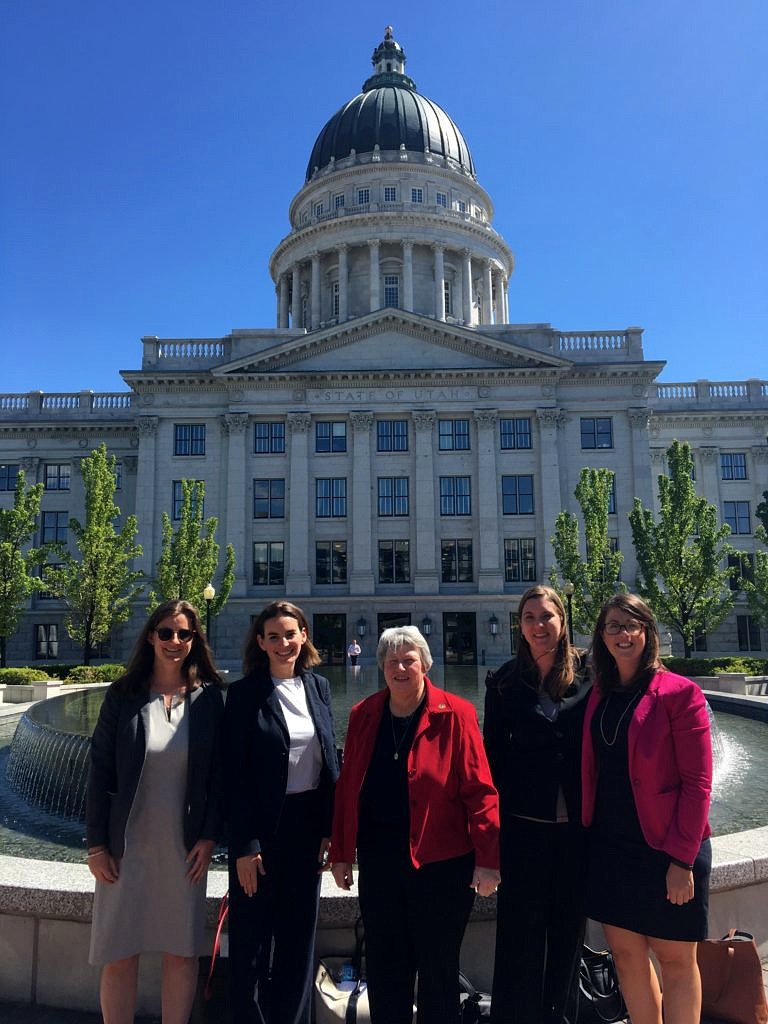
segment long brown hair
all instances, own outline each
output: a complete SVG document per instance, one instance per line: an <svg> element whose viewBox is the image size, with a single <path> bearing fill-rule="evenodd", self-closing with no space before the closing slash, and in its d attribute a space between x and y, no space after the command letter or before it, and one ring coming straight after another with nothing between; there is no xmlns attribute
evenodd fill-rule
<svg viewBox="0 0 768 1024"><path fill-rule="evenodd" d="M204 682L221 685L221 680L197 610L190 602L183 600L169 600L157 606L147 619L137 639L123 675L116 680L115 686L122 692L136 694L148 691L153 669L155 653L148 639L165 618L181 615L185 616L193 633L191 648L180 669L187 685L187 691Z"/></svg>
<svg viewBox="0 0 768 1024"><path fill-rule="evenodd" d="M546 585L537 584L525 591L519 600L518 613L521 625L525 604L534 599L547 599L554 605L560 620L560 635L557 642L553 667L542 682L541 687L553 700L560 700L573 682L575 677L574 664L575 653L570 643L567 625L567 615L561 598L554 589ZM528 643L523 634L521 628L517 648L517 660L519 667L525 675L534 674L538 679L538 669Z"/></svg>
<svg viewBox="0 0 768 1024"><path fill-rule="evenodd" d="M659 655L659 643L656 619L650 607L638 596L630 593L615 593L602 607L594 631L592 645L592 656L598 690L604 693L618 689L621 685L617 666L605 643L603 635L604 626L611 611L619 611L635 619L642 625L645 636L645 644L634 680L634 686L645 689L657 670L662 667Z"/></svg>
<svg viewBox="0 0 768 1024"><path fill-rule="evenodd" d="M282 616L293 617L306 633L306 639L302 646L296 662L296 671L301 672L321 663L321 658L311 640L308 620L302 610L297 606L285 600L277 600L265 607L253 622L245 641L243 656L243 672L247 675L269 667L269 659L267 653L259 645L257 637L264 638L265 625L268 620Z"/></svg>

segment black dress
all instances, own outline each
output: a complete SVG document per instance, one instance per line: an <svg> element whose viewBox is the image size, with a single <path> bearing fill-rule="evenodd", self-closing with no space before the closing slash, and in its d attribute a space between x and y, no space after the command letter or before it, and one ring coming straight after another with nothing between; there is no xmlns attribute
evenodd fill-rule
<svg viewBox="0 0 768 1024"><path fill-rule="evenodd" d="M613 692L604 697L596 710L591 723L592 740L598 767L598 778L594 819L590 829L586 902L587 915L594 920L655 938L686 941L699 941L707 937L708 892L711 863L710 839L704 840L694 863L694 898L682 906L671 903L666 897L666 875L671 860L668 855L649 846L643 835L636 809L628 768L628 729L642 691Z"/></svg>

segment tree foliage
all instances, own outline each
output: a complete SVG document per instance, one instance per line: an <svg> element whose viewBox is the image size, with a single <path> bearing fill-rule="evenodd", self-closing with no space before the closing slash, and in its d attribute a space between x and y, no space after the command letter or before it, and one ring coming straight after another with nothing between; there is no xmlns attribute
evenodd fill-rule
<svg viewBox="0 0 768 1024"><path fill-rule="evenodd" d="M218 524L218 517L204 518L204 506L205 486L203 481L182 480L182 499L179 524L175 532L169 515L165 512L162 517L162 550L157 565L153 591L150 595L150 607L154 607L163 600L180 599L189 601L199 608L205 607L203 592L208 584L214 582L218 568L220 549L215 537ZM218 614L228 597L234 582L235 555L233 546L229 544L226 548L224 571L217 586L217 593L211 604L211 614Z"/></svg>
<svg viewBox="0 0 768 1024"><path fill-rule="evenodd" d="M107 638L112 628L130 618L132 603L144 588L135 584L141 573L132 569L129 563L143 552L135 542L137 531L136 516L128 516L118 529L120 510L114 501L116 485L115 458L107 455L106 445L102 445L81 462L85 493L85 522L70 518L69 527L79 558L69 550L63 552L62 565L46 573L46 586L66 603L65 626L71 638L83 646L83 664L88 664L94 647Z"/></svg>
<svg viewBox="0 0 768 1024"><path fill-rule="evenodd" d="M619 551L613 550L608 531L608 517L614 478L613 472L604 468L583 468L574 493L580 505L584 539L584 556L582 556L581 529L576 515L566 511L560 512L555 523L555 533L551 540L557 567L550 573L550 583L564 595L564 583L573 583L572 609L574 629L585 635L591 634L597 615L604 602L621 587L619 579L623 557Z"/></svg>
<svg viewBox="0 0 768 1024"><path fill-rule="evenodd" d="M743 572L740 579L740 586L745 594L750 613L763 628L768 628L768 552L763 549L756 549L754 555L754 564L750 572ZM764 546L768 546L768 491L763 491L763 501L758 504L755 515L758 522L754 532L756 540Z"/></svg>
<svg viewBox="0 0 768 1024"><path fill-rule="evenodd" d="M17 477L13 508L0 510L0 667L6 667L6 640L16 632L23 606L32 593L43 586L42 580L34 573L34 569L43 563L55 545L28 546L33 542L43 490L43 483L27 487L24 471L20 470Z"/></svg>
<svg viewBox="0 0 768 1024"><path fill-rule="evenodd" d="M693 460L689 444L674 441L667 452L669 475L658 476L659 518L655 521L653 510L645 509L637 498L629 516L638 566L637 591L652 608L659 620L682 638L686 659L692 653L696 634L714 631L727 617L734 603L734 596L729 587L729 579L738 571L727 566L728 556L737 553L727 541L730 531L729 525L720 523L716 507L697 495L692 478Z"/></svg>

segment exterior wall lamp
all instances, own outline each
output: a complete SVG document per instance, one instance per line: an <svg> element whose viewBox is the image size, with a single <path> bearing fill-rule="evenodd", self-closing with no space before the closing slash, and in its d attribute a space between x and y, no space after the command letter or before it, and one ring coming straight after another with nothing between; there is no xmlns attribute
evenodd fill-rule
<svg viewBox="0 0 768 1024"><path fill-rule="evenodd" d="M368 629L368 624L365 618L361 617L357 620L356 627L357 633L360 638L364 638L367 633Z"/></svg>
<svg viewBox="0 0 768 1024"><path fill-rule="evenodd" d="M494 638L499 634L499 621L495 614L492 614L488 621L488 626L490 635Z"/></svg>
<svg viewBox="0 0 768 1024"><path fill-rule="evenodd" d="M426 637L430 637L432 630L432 623L431 619L427 616L425 616L422 621L420 626L422 634Z"/></svg>

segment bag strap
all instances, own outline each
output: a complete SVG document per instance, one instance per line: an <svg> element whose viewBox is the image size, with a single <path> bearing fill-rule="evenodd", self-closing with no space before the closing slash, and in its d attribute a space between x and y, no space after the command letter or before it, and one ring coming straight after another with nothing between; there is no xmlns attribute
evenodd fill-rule
<svg viewBox="0 0 768 1024"><path fill-rule="evenodd" d="M357 1005L362 992L363 981L358 976L358 981L349 996L344 1020L346 1024L357 1024Z"/></svg>
<svg viewBox="0 0 768 1024"><path fill-rule="evenodd" d="M213 947L209 972L204 991L204 1000L209 1001L212 996L212 981L216 960L220 953L221 933L229 912L229 894L227 891L220 902L218 920Z"/></svg>

